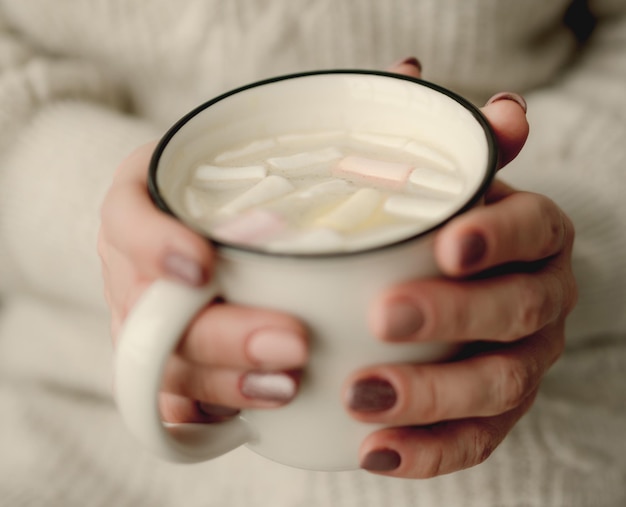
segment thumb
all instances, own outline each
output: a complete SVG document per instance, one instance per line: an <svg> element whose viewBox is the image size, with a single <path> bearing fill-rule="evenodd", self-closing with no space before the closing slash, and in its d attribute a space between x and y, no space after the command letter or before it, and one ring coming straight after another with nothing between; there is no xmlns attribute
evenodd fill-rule
<svg viewBox="0 0 626 507"><path fill-rule="evenodd" d="M151 143L139 149L132 154L121 164L113 184L104 201L101 211L101 228L103 239L108 245L128 260L138 274L147 279L162 278L176 279L189 285L198 286L207 282L212 262L212 251L207 241L175 219L158 210L153 204L147 192L146 177L149 160L155 145Z"/></svg>
<svg viewBox="0 0 626 507"><path fill-rule="evenodd" d="M408 57L392 65L387 70L394 73L401 74L416 78L421 78L421 73L422 69L421 64L417 58L413 57Z"/></svg>
<svg viewBox="0 0 626 507"><path fill-rule="evenodd" d="M525 143L529 133L529 125L526 116L526 103L522 96L515 93L505 92L497 94L490 98L481 110L489 122L494 131L499 147L500 153L499 168L503 167L516 157L521 150Z"/></svg>

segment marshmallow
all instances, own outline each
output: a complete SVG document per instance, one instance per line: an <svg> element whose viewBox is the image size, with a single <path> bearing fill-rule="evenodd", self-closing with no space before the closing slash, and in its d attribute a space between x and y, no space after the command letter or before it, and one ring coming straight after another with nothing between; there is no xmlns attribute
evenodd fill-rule
<svg viewBox="0 0 626 507"><path fill-rule="evenodd" d="M420 167L413 170L409 176L409 180L411 184L433 190L454 194L460 194L465 184L459 174L452 174L435 169L424 167Z"/></svg>
<svg viewBox="0 0 626 507"><path fill-rule="evenodd" d="M267 171L265 167L261 165L257 165L236 167L228 167L209 165L202 165L195 169L193 183L201 187L218 187L224 183L245 183L256 180L261 180L267 175Z"/></svg>
<svg viewBox="0 0 626 507"><path fill-rule="evenodd" d="M191 187L187 187L184 192L183 199L184 209L192 218L197 219L202 217L205 213L204 202L206 199L198 195L198 191Z"/></svg>
<svg viewBox="0 0 626 507"><path fill-rule="evenodd" d="M358 141L394 149L400 149L407 145L408 139L395 136L363 132L352 132L350 137Z"/></svg>
<svg viewBox="0 0 626 507"><path fill-rule="evenodd" d="M286 134L277 137L277 141L282 144L298 143L305 142L314 142L319 143L331 141L342 138L346 135L345 131L339 130L335 130L331 131L309 132L300 133Z"/></svg>
<svg viewBox="0 0 626 507"><path fill-rule="evenodd" d="M415 220L421 220L432 221L443 218L448 215L455 205L455 201L438 200L426 198L397 194L387 198L382 208L390 214Z"/></svg>
<svg viewBox="0 0 626 507"><path fill-rule="evenodd" d="M384 187L399 188L406 182L412 167L410 164L382 161L358 156L347 156L340 161L333 169L333 175L349 178L361 178L370 180L371 184L376 184Z"/></svg>
<svg viewBox="0 0 626 507"><path fill-rule="evenodd" d="M269 158L267 161L272 168L283 173L288 173L317 166L320 164L331 162L341 157L342 153L336 148L331 147L314 151L299 153L287 156Z"/></svg>
<svg viewBox="0 0 626 507"><path fill-rule="evenodd" d="M254 141L239 149L224 152L216 156L214 160L217 163L235 160L236 159L257 154L264 151L272 149L276 145L276 141L272 139L261 139L263 140Z"/></svg>
<svg viewBox="0 0 626 507"><path fill-rule="evenodd" d="M221 214L233 214L254 206L268 201L293 191L295 187L290 181L280 176L274 175L270 175L265 178L232 200L221 207L217 212Z"/></svg>
<svg viewBox="0 0 626 507"><path fill-rule="evenodd" d="M367 188L362 188L353 194L339 205L328 213L322 216L315 221L316 226L326 227L340 231L349 231L355 228L369 218L379 206L381 199L381 193L375 189Z"/></svg>
<svg viewBox="0 0 626 507"><path fill-rule="evenodd" d="M232 219L217 225L212 229L212 235L217 239L236 243L247 244L253 244L264 241L268 238L273 236L285 229L286 225L285 221L278 215L267 210L261 209L254 209L236 216Z"/></svg>
<svg viewBox="0 0 626 507"><path fill-rule="evenodd" d="M432 164L444 170L451 172L456 172L456 166L451 159L440 152L417 141L411 141L405 146L404 151L419 158L425 162Z"/></svg>
<svg viewBox="0 0 626 507"><path fill-rule="evenodd" d="M319 196L338 195L344 195L351 191L354 187L353 185L345 180L339 179L335 179L322 182L303 189L297 192L295 195L300 198L314 198Z"/></svg>

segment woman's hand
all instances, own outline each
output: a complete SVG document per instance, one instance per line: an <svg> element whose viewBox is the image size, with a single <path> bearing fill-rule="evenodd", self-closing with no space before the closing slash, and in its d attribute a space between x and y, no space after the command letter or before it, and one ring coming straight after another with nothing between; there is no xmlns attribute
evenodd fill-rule
<svg viewBox="0 0 626 507"><path fill-rule="evenodd" d="M195 318L167 366L160 401L162 417L169 422L210 422L233 416L242 408L272 408L288 402L296 395L298 384L297 370L305 364L308 356L306 334L303 326L293 318L276 312L225 304L214 303L209 305ZM151 202L146 189L147 168L155 143L140 148L126 159L117 170L113 183L104 200L98 246L102 264L106 298L112 314L112 335L115 340L121 325L141 293L157 278L169 278L191 286L205 285L212 274L213 252L208 242L172 218L157 210Z"/></svg>
<svg viewBox="0 0 626 507"><path fill-rule="evenodd" d="M384 424L392 427L372 433L361 445L362 468L396 477L423 478L449 473L481 463L488 457L532 404L543 376L564 349L564 320L576 302L577 290L571 267L571 255L574 233L570 220L552 201L541 195L517 191L497 180L487 193L485 205L456 218L438 233L435 240L435 258L447 278L410 281L390 289L375 302L371 312L371 328L378 337L391 343L441 340L465 345L464 354L455 361L438 364L379 365L356 372L348 381L345 392L346 404L353 417L363 422ZM516 156L525 141L528 132L523 99L513 94L498 94L482 110L494 129L501 149L501 166ZM395 70L419 76L419 67L402 62Z"/></svg>

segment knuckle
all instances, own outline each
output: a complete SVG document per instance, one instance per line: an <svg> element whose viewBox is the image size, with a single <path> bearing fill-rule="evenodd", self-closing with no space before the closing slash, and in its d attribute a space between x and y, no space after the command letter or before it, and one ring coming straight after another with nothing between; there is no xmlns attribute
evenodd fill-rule
<svg viewBox="0 0 626 507"><path fill-rule="evenodd" d="M502 358L496 368L498 372L497 377L495 396L497 411L501 413L512 409L520 405L532 389L534 385L531 373L524 365L517 361Z"/></svg>
<svg viewBox="0 0 626 507"><path fill-rule="evenodd" d="M433 376L425 373L418 367L412 372L413 378L412 383L420 387L420 395L407 397L415 402L414 410L407 410L413 412L418 420L424 424L432 423L440 421L444 418L441 412L442 405L439 401L440 392L439 391L439 383L435 380ZM402 391L409 392L409 386L401 385Z"/></svg>
<svg viewBox="0 0 626 507"><path fill-rule="evenodd" d="M545 323L551 319L553 311L552 306L547 293L543 287L539 286L531 277L525 276L520 276L517 281L518 292L517 311L517 323L520 328L516 336L522 336L533 332L541 328Z"/></svg>
<svg viewBox="0 0 626 507"><path fill-rule="evenodd" d="M403 452L402 457L402 468L411 478L424 479L433 478L454 471L449 468L452 464L450 459L451 455L448 439L444 438L450 431L454 423L442 422L422 427L418 430L420 444L420 452ZM393 429L394 440L398 443L396 448L406 447L408 451L411 447L407 447L406 442L415 439L414 429L407 427Z"/></svg>
<svg viewBox="0 0 626 507"><path fill-rule="evenodd" d="M542 247L539 254L542 258L552 255L561 250L564 246L567 234L564 214L560 210L552 200L544 196L538 196L538 211L541 222L544 226L544 236L542 239Z"/></svg>
<svg viewBox="0 0 626 507"><path fill-rule="evenodd" d="M497 446L499 439L499 432L489 424L484 423L478 425L473 431L471 437L469 446L466 451L464 458L461 461L459 468L468 468L483 463L493 452Z"/></svg>
<svg viewBox="0 0 626 507"><path fill-rule="evenodd" d="M444 446L441 444L431 446L430 452L426 455L424 460L418 466L418 476L425 479L429 478L433 478L448 472L447 470L444 470L444 463L445 453Z"/></svg>
<svg viewBox="0 0 626 507"><path fill-rule="evenodd" d="M564 301L563 306L564 314L567 315L574 309L578 301L579 295L578 285L576 280L571 270L567 273L566 280L564 286Z"/></svg>
<svg viewBox="0 0 626 507"><path fill-rule="evenodd" d="M578 286L574 280L570 285L569 289L567 291L567 296L565 306L564 304L565 315L569 315L577 305L579 297Z"/></svg>
<svg viewBox="0 0 626 507"><path fill-rule="evenodd" d="M558 295L554 298L558 300L553 305L555 308L554 314L554 319L559 318L565 318L573 310L577 303L578 299L578 289L576 281L571 270L563 271L556 272L555 276L556 280L554 285L557 287Z"/></svg>
<svg viewBox="0 0 626 507"><path fill-rule="evenodd" d="M576 234L575 227L573 222L567 214L561 212L561 217L563 222L564 232L564 243L569 251L573 246Z"/></svg>
<svg viewBox="0 0 626 507"><path fill-rule="evenodd" d="M548 364L552 365L557 362L563 353L565 349L565 333L562 327L559 332L556 334L554 351L551 357L550 356Z"/></svg>
<svg viewBox="0 0 626 507"><path fill-rule="evenodd" d="M472 316L472 310L473 306L469 300L469 292L462 290L455 284L445 284L445 290L438 292L438 297L433 301L426 300L422 307L425 323L425 334L429 336L436 337L440 340L447 339L453 339L466 335L470 327Z"/></svg>

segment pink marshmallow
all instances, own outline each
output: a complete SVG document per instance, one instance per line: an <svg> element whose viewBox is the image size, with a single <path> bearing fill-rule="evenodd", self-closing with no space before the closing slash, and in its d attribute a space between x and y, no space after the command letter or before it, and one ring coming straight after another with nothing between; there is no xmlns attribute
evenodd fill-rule
<svg viewBox="0 0 626 507"><path fill-rule="evenodd" d="M384 161L357 156L345 156L333 169L333 175L353 179L365 179L370 180L372 184L382 187L395 188L399 188L405 184L413 168L410 164Z"/></svg>

